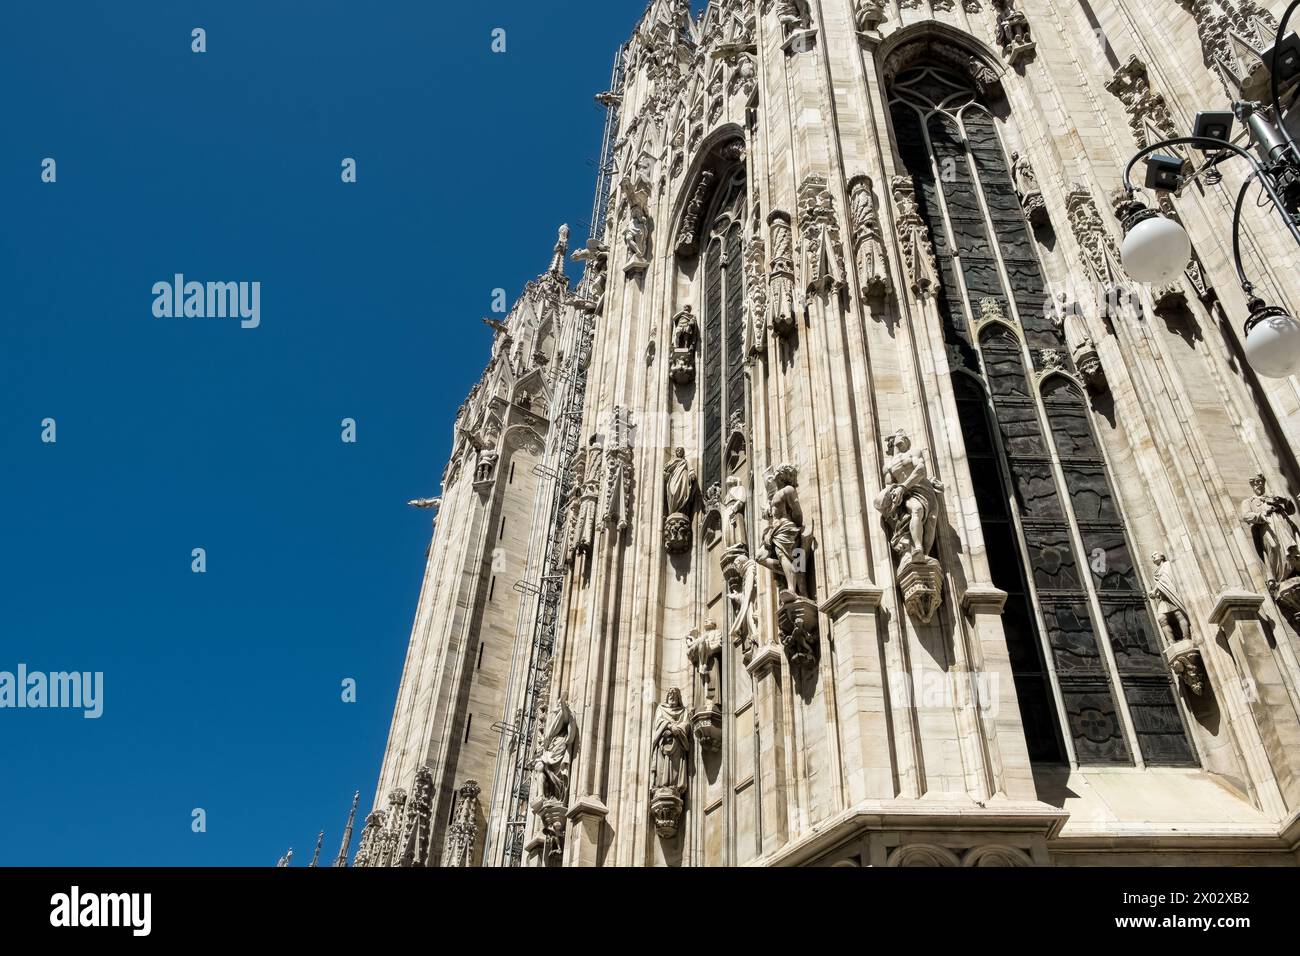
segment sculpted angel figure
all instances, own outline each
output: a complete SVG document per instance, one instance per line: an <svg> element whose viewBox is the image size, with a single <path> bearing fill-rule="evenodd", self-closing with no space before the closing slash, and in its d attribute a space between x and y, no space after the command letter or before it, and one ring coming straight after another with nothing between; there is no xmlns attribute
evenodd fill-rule
<svg viewBox="0 0 1300 956"><path fill-rule="evenodd" d="M1257 474L1249 480L1253 494L1243 502L1241 519L1250 529L1255 546L1264 561L1270 590L1274 590L1283 582L1300 573L1300 531L1291 518L1296 512L1295 504L1287 498L1267 494L1265 479L1262 474Z"/></svg>
<svg viewBox="0 0 1300 956"><path fill-rule="evenodd" d="M762 551L758 557L759 564L782 575L789 590L799 597L808 598L802 553L804 534L804 518L798 494L796 467L790 464L782 464L768 470L767 479L769 506L764 516L769 522L762 533Z"/></svg>
<svg viewBox="0 0 1300 956"><path fill-rule="evenodd" d="M890 457L885 467L885 483L875 502L875 506L882 514L891 532L891 545L893 552L902 558L915 560L929 556L933 549L937 533L939 506L937 496L944 489L938 479L930 478L923 454L911 451L910 437L901 429L887 439L887 453Z"/></svg>

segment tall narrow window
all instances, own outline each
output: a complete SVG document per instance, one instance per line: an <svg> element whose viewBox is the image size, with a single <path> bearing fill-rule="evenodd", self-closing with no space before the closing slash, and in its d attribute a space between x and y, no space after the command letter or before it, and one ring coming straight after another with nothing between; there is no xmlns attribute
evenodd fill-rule
<svg viewBox="0 0 1300 956"><path fill-rule="evenodd" d="M723 481L726 439L732 428L746 420L745 401L745 378L743 357L745 298L744 286L743 221L745 210L745 177L743 169L734 172L719 193L714 208L703 261L703 444L701 468L701 486L706 489Z"/></svg>
<svg viewBox="0 0 1300 956"><path fill-rule="evenodd" d="M932 233L940 282L936 292L993 580L1009 595L1003 619L1020 707L1032 760L1057 761L1070 754L1080 765L1133 764L1135 752L1148 765L1195 764L1168 674L1162 666L1153 624L1131 558L1131 550L1084 400L1072 378L1051 372L1057 362L1070 373L1068 349L1046 310L1047 289L1028 225L1021 211L995 121L965 77L922 66L898 74L891 87L891 113L901 159L916 182L918 206Z"/></svg>

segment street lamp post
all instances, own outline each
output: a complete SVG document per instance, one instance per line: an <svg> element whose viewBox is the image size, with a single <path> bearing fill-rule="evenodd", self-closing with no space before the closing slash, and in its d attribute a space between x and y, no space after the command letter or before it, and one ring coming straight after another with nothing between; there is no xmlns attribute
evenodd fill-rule
<svg viewBox="0 0 1300 956"><path fill-rule="evenodd" d="M1257 180L1300 247L1300 148L1284 125L1280 96L1281 84L1300 76L1300 38L1284 33L1293 12L1300 7L1300 0L1293 0L1283 15L1273 47L1260 56L1269 72L1270 105L1247 101L1234 102L1231 112L1201 112L1197 117L1192 136L1170 138L1142 149L1132 157L1124 172L1124 186L1129 198L1121 213L1125 234L1120 257L1126 271L1139 282L1166 283L1187 267L1191 257L1190 238L1179 223L1150 208L1135 197L1131 174L1138 162L1147 158L1146 188L1174 191L1203 175L1212 182L1220 181L1219 164L1236 157L1244 158L1252 168L1237 197L1233 217L1233 256L1237 277L1247 297L1249 315L1244 326L1246 359L1259 375L1278 379L1300 371L1300 324L1281 307L1269 305L1255 293L1254 286L1245 273L1240 252L1241 212L1250 186ZM1159 151L1182 145L1194 147L1208 156L1202 167L1186 177L1184 160ZM1234 120L1241 123L1256 154L1230 141Z"/></svg>

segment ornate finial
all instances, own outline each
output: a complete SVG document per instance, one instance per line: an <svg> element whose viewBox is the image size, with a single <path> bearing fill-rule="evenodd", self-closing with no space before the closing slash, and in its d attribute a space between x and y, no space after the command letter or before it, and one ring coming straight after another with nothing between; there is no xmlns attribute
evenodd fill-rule
<svg viewBox="0 0 1300 956"><path fill-rule="evenodd" d="M291 846L285 855L280 858L276 864L277 868L284 868L290 866L293 858L293 850Z"/></svg>
<svg viewBox="0 0 1300 956"><path fill-rule="evenodd" d="M355 792L339 852L333 864L336 867L347 867L347 854L350 847L354 826L355 816L359 801L359 791Z"/></svg>

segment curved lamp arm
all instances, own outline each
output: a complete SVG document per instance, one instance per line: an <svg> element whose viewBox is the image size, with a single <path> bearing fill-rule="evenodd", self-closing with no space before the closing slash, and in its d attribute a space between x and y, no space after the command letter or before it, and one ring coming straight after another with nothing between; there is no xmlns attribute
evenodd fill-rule
<svg viewBox="0 0 1300 956"><path fill-rule="evenodd" d="M1286 126L1280 103L1280 92L1278 76L1273 64L1267 64L1270 74L1270 92L1271 102L1277 126L1289 147L1294 158L1300 161L1300 150ZM1274 44L1274 58L1284 36L1288 23L1293 12L1300 7L1300 0L1292 0L1281 18Z"/></svg>

